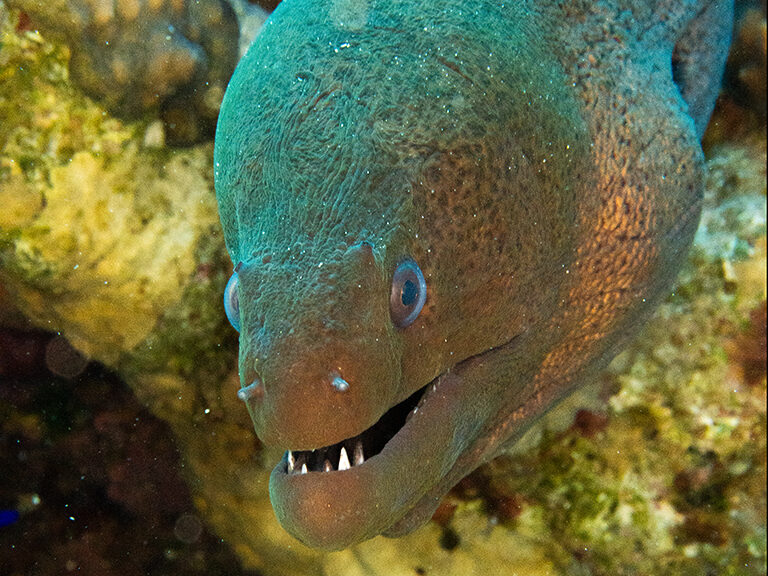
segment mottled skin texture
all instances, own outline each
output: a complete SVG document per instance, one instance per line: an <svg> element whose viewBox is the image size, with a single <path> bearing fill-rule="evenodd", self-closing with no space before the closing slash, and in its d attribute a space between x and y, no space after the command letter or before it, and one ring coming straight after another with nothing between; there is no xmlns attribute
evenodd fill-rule
<svg viewBox="0 0 768 576"><path fill-rule="evenodd" d="M727 2L426 2L345 0L318 2L287 0L278 7L235 72L223 104L215 141L216 187L227 246L239 271L241 332L240 371L242 386L262 382L247 404L259 436L265 443L293 450L319 448L361 433L396 403L430 383L418 411L378 455L347 471L286 476L282 462L271 475L271 495L277 516L289 532L310 545L334 550L382 533L398 536L427 521L445 492L463 476L510 445L546 411L605 365L622 341L638 327L669 288L697 224L703 165L699 137L709 115L726 51L731 7ZM407 255L419 262L428 283L427 305L413 325L398 330L389 319L388 300L393 269ZM675 84L672 72L675 53L677 78L696 78L693 68L714 70L714 76L701 84ZM708 32L694 45L676 46L693 23ZM330 386L337 373L350 383L346 392ZM682 95L699 101L690 110Z"/></svg>

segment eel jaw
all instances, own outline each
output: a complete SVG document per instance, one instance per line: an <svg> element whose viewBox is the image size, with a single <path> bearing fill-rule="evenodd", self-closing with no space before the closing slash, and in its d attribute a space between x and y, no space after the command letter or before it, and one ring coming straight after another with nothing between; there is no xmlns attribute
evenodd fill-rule
<svg viewBox="0 0 768 576"><path fill-rule="evenodd" d="M462 379L450 373L438 378L390 410L373 426L359 435L332 446L312 451L286 452L270 476L270 494L275 512L282 526L296 538L309 546L329 550L341 549L385 532L408 516L407 524L412 530L428 521L441 499L436 499L433 506L416 506L427 492L439 485L459 457L475 439L477 427L464 426L461 407L471 396L471 390L461 386ZM376 434L399 419L405 423L381 444L376 453ZM359 442L363 447L362 459L357 448ZM347 469L342 447L350 465ZM481 463L477 461L465 473Z"/></svg>

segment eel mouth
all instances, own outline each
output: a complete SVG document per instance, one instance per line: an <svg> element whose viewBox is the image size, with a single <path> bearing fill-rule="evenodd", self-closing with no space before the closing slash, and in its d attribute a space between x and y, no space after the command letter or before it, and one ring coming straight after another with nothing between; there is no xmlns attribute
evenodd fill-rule
<svg viewBox="0 0 768 576"><path fill-rule="evenodd" d="M398 433L412 416L418 412L420 403L426 394L427 384L384 413L378 421L358 435L341 441L332 445L316 449L297 451L287 450L279 466L282 466L284 474L293 475L301 475L310 472L343 472L353 467L360 466L380 453L391 439Z"/></svg>
<svg viewBox="0 0 768 576"><path fill-rule="evenodd" d="M429 520L446 492L457 481L485 460L499 442L497 436L487 436L488 420L499 412L502 400L496 387L486 385L499 378L497 361L490 361L491 355L505 354L501 358L508 362L508 354L516 353L524 340L517 335L501 346L463 360L391 408L373 425L359 434L333 445L311 450L287 451L270 476L269 490L275 514L286 531L308 546L329 550L339 550L381 534L397 536L414 530Z"/></svg>
<svg viewBox="0 0 768 576"><path fill-rule="evenodd" d="M312 450L287 451L273 470L270 479L270 495L276 516L286 531L302 542L312 547L328 550L339 550L385 532L407 516L414 528L428 521L440 499L435 500L433 507L415 507L426 492L441 482L463 448L455 435L457 423L449 414L456 414L463 395L457 392L455 379L444 375L427 384L390 409L374 424L359 434L332 445Z"/></svg>

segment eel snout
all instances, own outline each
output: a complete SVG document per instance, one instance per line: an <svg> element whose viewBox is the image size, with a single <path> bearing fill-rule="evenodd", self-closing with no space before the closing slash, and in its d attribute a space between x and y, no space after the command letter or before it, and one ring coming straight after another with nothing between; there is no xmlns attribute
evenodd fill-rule
<svg viewBox="0 0 768 576"><path fill-rule="evenodd" d="M423 498L425 494L445 483L446 476L452 469L459 455L476 440L475 428L462 426L459 406L467 402L472 390L462 384L462 377L451 373L437 378L385 413L380 420L360 434L336 444L312 451L288 451L274 469L270 481L270 493L278 519L287 531L309 546L331 550L340 549L380 534L407 518L407 524L413 529L428 521L440 501L439 497L424 505Z"/></svg>

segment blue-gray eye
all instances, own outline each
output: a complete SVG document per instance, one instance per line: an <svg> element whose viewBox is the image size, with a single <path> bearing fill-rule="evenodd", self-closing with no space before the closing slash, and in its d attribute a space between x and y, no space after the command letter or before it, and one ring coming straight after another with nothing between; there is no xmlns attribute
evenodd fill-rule
<svg viewBox="0 0 768 576"><path fill-rule="evenodd" d="M239 283L237 271L230 278L224 290L224 305L226 316L233 327L239 332L240 328L239 293L238 292Z"/></svg>
<svg viewBox="0 0 768 576"><path fill-rule="evenodd" d="M415 260L409 258L401 262L395 270L393 277L390 298L390 310L391 318L396 327L401 328L407 327L417 318L423 307L426 300L427 287L423 274Z"/></svg>

